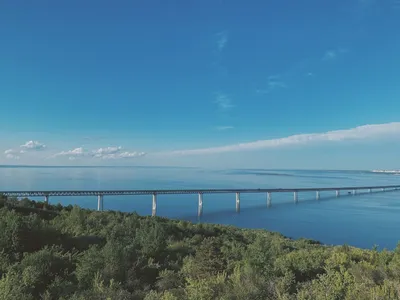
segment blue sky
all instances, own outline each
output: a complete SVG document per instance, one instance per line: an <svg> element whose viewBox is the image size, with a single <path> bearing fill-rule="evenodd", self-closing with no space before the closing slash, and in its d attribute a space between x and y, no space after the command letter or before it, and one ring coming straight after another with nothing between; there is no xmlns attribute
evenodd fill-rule
<svg viewBox="0 0 400 300"><path fill-rule="evenodd" d="M2 114L0 120L0 164L111 164L289 168L397 168L399 150L400 116L400 0L297 1L76 1L42 1L3 1L0 5L0 99ZM322 134L337 130L348 130L340 133ZM376 126L353 129L370 124ZM265 142L237 146L256 141ZM312 136L296 136L302 134L317 134Z"/></svg>

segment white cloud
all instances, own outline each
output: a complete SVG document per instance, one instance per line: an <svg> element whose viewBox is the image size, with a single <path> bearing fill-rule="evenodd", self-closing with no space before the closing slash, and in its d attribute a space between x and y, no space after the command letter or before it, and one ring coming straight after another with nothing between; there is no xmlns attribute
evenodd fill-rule
<svg viewBox="0 0 400 300"><path fill-rule="evenodd" d="M95 150L89 151L81 147L66 151L63 151L54 155L53 157L61 156L66 157L71 160L74 160L78 158L87 157L93 158L110 159L115 159L130 158L143 156L147 153L143 152L135 152L121 151L124 149L120 146L116 147L110 147L100 148Z"/></svg>
<svg viewBox="0 0 400 300"><path fill-rule="evenodd" d="M74 149L66 151L63 151L54 155L55 156L63 156L71 158L72 157L74 158L86 156L90 153L84 149L85 148L79 147Z"/></svg>
<svg viewBox="0 0 400 300"><path fill-rule="evenodd" d="M7 154L11 154L15 153L15 150L11 149L6 150L4 153Z"/></svg>
<svg viewBox="0 0 400 300"><path fill-rule="evenodd" d="M105 154L101 156L94 156L96 157L104 159L122 159L129 158L140 157L146 155L146 153L144 152L129 152L125 151L125 152L109 154Z"/></svg>
<svg viewBox="0 0 400 300"><path fill-rule="evenodd" d="M29 151L36 151L45 149L46 147L45 145L37 141L29 141L24 144L20 146L20 149L9 149L4 152L5 156L9 159L19 159L21 154L23 154Z"/></svg>
<svg viewBox="0 0 400 300"><path fill-rule="evenodd" d="M103 157L103 156L115 154L121 151L122 149L122 147L120 146L118 147L112 147L100 148L96 150L93 151L94 158L95 157Z"/></svg>
<svg viewBox="0 0 400 300"><path fill-rule="evenodd" d="M219 109L225 111L233 107L234 107L230 98L230 97L225 94L221 93L217 93L215 101L216 104L218 105Z"/></svg>
<svg viewBox="0 0 400 300"><path fill-rule="evenodd" d="M220 53L225 47L228 41L228 35L226 31L223 31L216 34L217 40L217 48Z"/></svg>
<svg viewBox="0 0 400 300"><path fill-rule="evenodd" d="M37 141L33 141L31 140L20 146L22 148L28 151L31 150L42 150L46 148L46 145L43 144Z"/></svg>
<svg viewBox="0 0 400 300"><path fill-rule="evenodd" d="M7 159L18 159L21 157L17 154L21 152L19 152L13 149L9 149L5 151L4 152L4 153Z"/></svg>
<svg viewBox="0 0 400 300"><path fill-rule="evenodd" d="M146 153L144 152L123 152L119 154L119 158L123 158L140 157L146 155Z"/></svg>
<svg viewBox="0 0 400 300"><path fill-rule="evenodd" d="M320 142L336 142L350 140L354 140L373 139L387 137L394 137L398 138L400 133L400 122L393 122L384 124L366 125L344 130L336 130L323 133L299 134L277 139L262 140L246 143L237 144L218 147L174 151L164 154L191 155L196 155L220 153L249 150L265 149L272 148L285 147L299 145L305 145Z"/></svg>
<svg viewBox="0 0 400 300"><path fill-rule="evenodd" d="M109 153L105 153L100 156L96 155L93 157L98 157L104 159L120 159L129 158L140 157L146 155L146 153L144 152L134 152L122 151L122 147L118 147L118 150L114 149L115 150L110 150ZM115 148L113 147L108 147L111 148Z"/></svg>
<svg viewBox="0 0 400 300"><path fill-rule="evenodd" d="M130 158L144 156L146 152L133 152L123 151L123 148L120 146L116 147L112 147L100 148L96 150L92 151L91 155L94 157L98 158L107 159L115 159Z"/></svg>
<svg viewBox="0 0 400 300"><path fill-rule="evenodd" d="M235 128L232 126L219 126L215 128L217 129L215 130L222 131L229 130Z"/></svg>
<svg viewBox="0 0 400 300"><path fill-rule="evenodd" d="M20 154L21 154L25 152L22 150L20 151L12 149L7 149L9 150L5 150L4 153L7 159L19 159L20 157L19 153Z"/></svg>

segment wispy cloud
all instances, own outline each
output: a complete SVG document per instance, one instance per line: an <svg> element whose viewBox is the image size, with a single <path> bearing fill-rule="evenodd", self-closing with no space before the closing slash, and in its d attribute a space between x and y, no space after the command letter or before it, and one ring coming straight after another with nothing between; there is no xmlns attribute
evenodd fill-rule
<svg viewBox="0 0 400 300"><path fill-rule="evenodd" d="M270 76L267 78L267 82L266 87L267 88L255 90L258 93L264 94L269 93L276 89L280 89L287 88L287 84L281 79L281 76L277 75L273 75L275 76Z"/></svg>
<svg viewBox="0 0 400 300"><path fill-rule="evenodd" d="M111 159L121 159L126 158L141 157L147 154L144 152L136 152L123 151L123 148L121 146L111 147L100 148L92 151L84 149L83 147L79 147L74 149L60 152L51 157L66 157L71 160L74 160L78 158L86 157L90 158Z"/></svg>
<svg viewBox="0 0 400 300"><path fill-rule="evenodd" d="M234 129L234 127L232 126L218 126L217 125L216 130L220 131L224 131Z"/></svg>
<svg viewBox="0 0 400 300"><path fill-rule="evenodd" d="M332 49L325 52L322 58L322 60L326 61L335 60L340 55L348 52L348 50L343 48L339 48L337 49Z"/></svg>
<svg viewBox="0 0 400 300"><path fill-rule="evenodd" d="M217 47L217 49L220 53L225 48L228 41L228 33L226 31L222 31L216 34L217 42L216 41Z"/></svg>
<svg viewBox="0 0 400 300"><path fill-rule="evenodd" d="M215 102L220 110L225 111L230 109L234 107L234 106L230 97L227 95L223 93L217 93L216 95Z"/></svg>
<svg viewBox="0 0 400 300"><path fill-rule="evenodd" d="M357 140L376 139L386 137L398 137L400 133L400 122L393 122L384 124L366 125L344 130L340 130L330 131L323 133L299 134L277 139L261 140L250 142L224 146L186 150L173 151L165 154L180 155L199 155L251 150L276 148L300 145L306 145L321 142L335 142Z"/></svg>
<svg viewBox="0 0 400 300"><path fill-rule="evenodd" d="M328 65L328 61L332 62L336 60L349 51L346 47L336 47L328 50L320 56L311 57L303 59L292 64L286 69L284 69L276 75L269 76L265 81L265 76L262 81L258 81L255 90L256 94L268 94L296 86L298 82L304 80L304 76L310 78L315 76L316 74L312 72L312 70L318 68L321 64Z"/></svg>
<svg viewBox="0 0 400 300"><path fill-rule="evenodd" d="M330 50L326 52L325 53L323 57L323 60L332 60L336 58L337 56L337 52L333 50Z"/></svg>

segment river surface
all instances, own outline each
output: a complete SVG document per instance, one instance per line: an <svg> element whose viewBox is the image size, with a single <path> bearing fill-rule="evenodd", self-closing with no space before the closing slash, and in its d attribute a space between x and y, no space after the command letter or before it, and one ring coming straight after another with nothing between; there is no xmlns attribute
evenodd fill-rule
<svg viewBox="0 0 400 300"><path fill-rule="evenodd" d="M320 241L326 244L347 244L364 248L371 248L376 245L380 248L394 249L400 239L400 190L390 192L360 193L354 196L343 192L339 198L335 198L335 192L321 192L321 199L316 201L315 192L298 194L298 203L294 204L292 193L272 193L272 207L266 208L266 194L242 194L240 215L235 212L235 194L204 195L203 204L203 215L200 222L225 224L249 228L260 228L279 232L288 237L297 238L303 237ZM159 189L236 188L288 188L388 185L400 184L400 177L392 174L379 174L366 171L324 171L244 169L236 170L208 170L192 168L153 168L137 167L115 168L57 168L35 167L0 167L0 191L13 190L60 190ZM158 195L157 215L188 220L197 222L197 195ZM104 210L135 211L142 215L151 214L152 196L106 196L104 200ZM95 209L97 205L97 197L52 197L50 203L77 204L83 207Z"/></svg>

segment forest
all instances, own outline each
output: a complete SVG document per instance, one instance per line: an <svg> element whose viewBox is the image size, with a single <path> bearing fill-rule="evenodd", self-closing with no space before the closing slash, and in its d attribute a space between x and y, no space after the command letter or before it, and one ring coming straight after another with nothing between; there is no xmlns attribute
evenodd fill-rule
<svg viewBox="0 0 400 300"><path fill-rule="evenodd" d="M0 196L0 299L41 299L45 300L56 299L86 300L97 299L191 300L226 299L314 299L400 299L400 246L393 251L355 248L347 245L327 246L312 240L303 239L293 240L276 233L263 230L240 229L234 227L190 222L111 211L98 212L74 206L50 205L25 199L21 200Z"/></svg>

